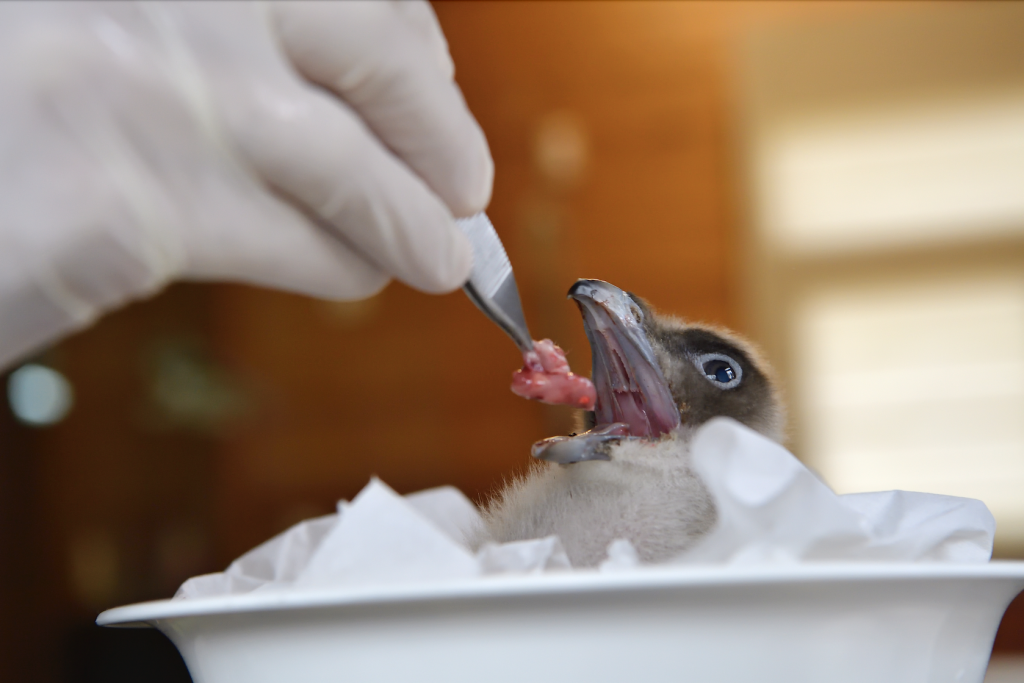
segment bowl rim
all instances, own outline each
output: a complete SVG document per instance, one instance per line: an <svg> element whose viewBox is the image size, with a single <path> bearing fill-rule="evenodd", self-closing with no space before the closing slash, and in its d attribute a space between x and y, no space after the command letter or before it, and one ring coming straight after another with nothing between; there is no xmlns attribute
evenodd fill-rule
<svg viewBox="0 0 1024 683"><path fill-rule="evenodd" d="M649 566L610 571L584 570L553 571L539 574L495 575L447 581L439 580L398 583L259 590L247 593L178 600L171 599L138 603L107 609L96 618L99 626L149 626L153 622L177 618L373 604L409 603L517 596L670 589L805 583L875 582L897 580L1017 580L1024 588L1024 561L993 561L986 563L957 563L827 562L781 565L697 565Z"/></svg>

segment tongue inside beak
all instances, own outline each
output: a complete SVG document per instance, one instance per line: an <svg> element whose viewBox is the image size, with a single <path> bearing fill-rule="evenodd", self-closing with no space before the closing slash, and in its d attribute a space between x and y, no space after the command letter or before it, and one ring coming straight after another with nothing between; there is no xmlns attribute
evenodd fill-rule
<svg viewBox="0 0 1024 683"><path fill-rule="evenodd" d="M578 280L569 291L569 297L575 300L582 313L585 330L591 346L593 361L592 379L597 395L595 414L597 426L626 423L630 435L655 438L673 430L680 424L679 412L643 328L643 312L626 293L611 284L598 280Z"/></svg>

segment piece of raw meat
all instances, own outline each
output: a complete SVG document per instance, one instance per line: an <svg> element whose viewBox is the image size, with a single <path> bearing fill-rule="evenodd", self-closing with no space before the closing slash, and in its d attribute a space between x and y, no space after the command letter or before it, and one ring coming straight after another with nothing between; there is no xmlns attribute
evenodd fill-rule
<svg viewBox="0 0 1024 683"><path fill-rule="evenodd" d="M548 338L540 341L535 341L533 350L524 354L524 367L513 374L511 389L517 395L551 404L563 404L587 410L593 410L596 400L596 392L593 384L588 378L577 375L571 372L563 350Z"/></svg>

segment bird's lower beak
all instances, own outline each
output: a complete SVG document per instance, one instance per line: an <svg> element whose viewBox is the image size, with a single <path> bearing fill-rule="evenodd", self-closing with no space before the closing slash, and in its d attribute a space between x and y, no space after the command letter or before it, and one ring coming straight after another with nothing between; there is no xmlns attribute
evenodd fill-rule
<svg viewBox="0 0 1024 683"><path fill-rule="evenodd" d="M576 301L582 313L585 331L591 346L593 361L592 379L597 393L595 413L597 427L621 422L628 425L630 436L657 437L674 430L680 423L679 412L644 329L643 312L627 293L606 282L598 280L578 280L569 291L569 297Z"/></svg>

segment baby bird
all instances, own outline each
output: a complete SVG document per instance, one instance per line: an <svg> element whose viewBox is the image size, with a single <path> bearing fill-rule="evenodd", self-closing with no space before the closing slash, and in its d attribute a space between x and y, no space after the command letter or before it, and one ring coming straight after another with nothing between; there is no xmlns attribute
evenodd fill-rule
<svg viewBox="0 0 1024 683"><path fill-rule="evenodd" d="M643 300L600 280L578 280L568 292L580 308L593 357L592 379L598 394L594 412L584 413L584 425L592 429L579 435L549 438L534 445L533 456L544 461L504 488L484 510L485 526L475 544L531 539L558 534L574 567L596 566L605 558L608 544L616 538L629 539L643 562L660 562L679 554L712 528L716 519L714 504L703 484L690 467L689 442L694 429L715 416L729 416L779 442L783 434L783 409L765 363L748 343L726 331L656 314Z"/></svg>

